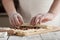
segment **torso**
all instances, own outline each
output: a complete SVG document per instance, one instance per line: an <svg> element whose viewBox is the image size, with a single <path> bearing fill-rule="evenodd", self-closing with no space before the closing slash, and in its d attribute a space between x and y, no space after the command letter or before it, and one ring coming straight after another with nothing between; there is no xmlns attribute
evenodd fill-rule
<svg viewBox="0 0 60 40"><path fill-rule="evenodd" d="M19 0L20 6L22 12L21 13L25 21L26 19L27 22L30 21L31 17L32 17L38 14L39 13L47 13L49 10L53 2L53 0Z"/></svg>

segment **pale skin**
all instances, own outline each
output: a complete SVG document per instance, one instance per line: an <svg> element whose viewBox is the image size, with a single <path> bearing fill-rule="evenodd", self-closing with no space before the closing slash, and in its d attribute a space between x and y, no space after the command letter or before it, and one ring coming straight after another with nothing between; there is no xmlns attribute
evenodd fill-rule
<svg viewBox="0 0 60 40"><path fill-rule="evenodd" d="M32 18L31 22L29 23L32 25L34 25L44 23L50 21L55 17L57 13L60 13L60 0L54 0L54 1L48 13L46 14L39 14ZM10 24L13 26L19 26L23 24L24 22L22 16L19 14L17 12L14 6L13 0L2 0L2 2L7 13L10 19ZM12 17L12 15L13 15L13 16ZM10 18L10 16L11 16L11 17Z"/></svg>
<svg viewBox="0 0 60 40"><path fill-rule="evenodd" d="M23 24L23 20L22 16L18 13L17 12L14 5L13 0L2 0L3 5L9 17L9 19L11 26L16 27L14 26L19 26Z"/></svg>
<svg viewBox="0 0 60 40"><path fill-rule="evenodd" d="M47 14L43 14L37 15L36 16L32 18L31 23L33 25L44 23L50 21L59 13L60 13L60 0L54 0L54 1L50 9ZM42 16L43 15L45 16Z"/></svg>

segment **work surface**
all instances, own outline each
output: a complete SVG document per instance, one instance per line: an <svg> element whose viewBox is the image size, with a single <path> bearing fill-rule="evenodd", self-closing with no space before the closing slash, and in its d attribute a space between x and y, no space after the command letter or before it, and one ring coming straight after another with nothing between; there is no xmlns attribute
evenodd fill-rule
<svg viewBox="0 0 60 40"><path fill-rule="evenodd" d="M8 36L4 38L0 38L0 40L60 40L60 31L56 32L52 32L43 34L38 35L26 36L23 37L19 36Z"/></svg>

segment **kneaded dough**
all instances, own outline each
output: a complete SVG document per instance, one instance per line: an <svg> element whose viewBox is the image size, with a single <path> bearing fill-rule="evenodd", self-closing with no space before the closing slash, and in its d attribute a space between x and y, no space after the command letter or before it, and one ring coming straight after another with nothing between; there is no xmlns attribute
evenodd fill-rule
<svg viewBox="0 0 60 40"><path fill-rule="evenodd" d="M51 26L45 25L39 25L41 26L37 25L42 28L37 29L33 29L23 30L18 30L17 28L16 33L16 35L21 36L25 36L32 35L41 34L49 32L60 31L60 27ZM24 26L25 26L25 25L24 24Z"/></svg>

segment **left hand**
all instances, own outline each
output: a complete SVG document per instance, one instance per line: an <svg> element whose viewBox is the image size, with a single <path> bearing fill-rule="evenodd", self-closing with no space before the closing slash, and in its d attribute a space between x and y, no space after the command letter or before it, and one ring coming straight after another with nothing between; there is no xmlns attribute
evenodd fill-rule
<svg viewBox="0 0 60 40"><path fill-rule="evenodd" d="M55 15L51 13L46 13L48 14L43 14L37 15L34 17L32 19L30 23L32 25L34 25L44 23L52 20L55 16Z"/></svg>

